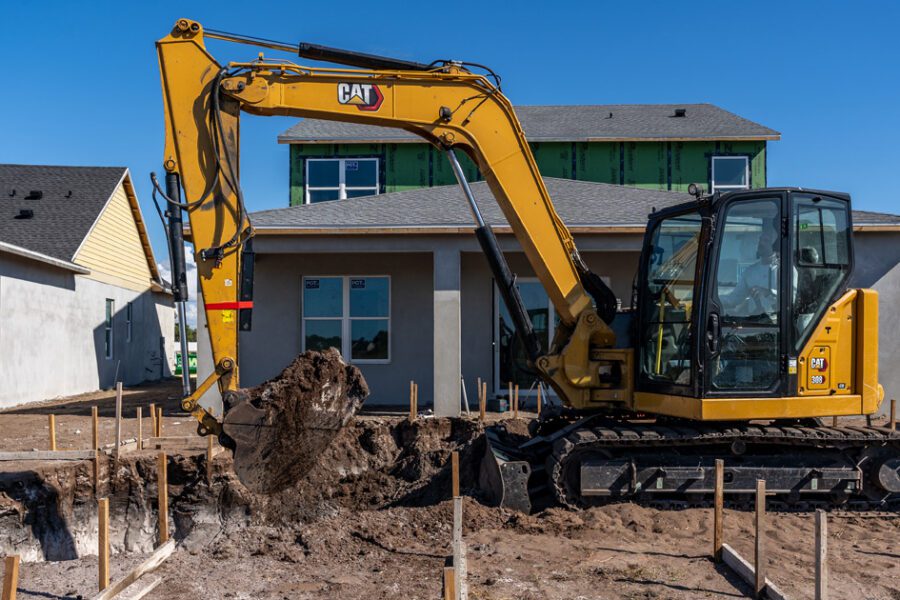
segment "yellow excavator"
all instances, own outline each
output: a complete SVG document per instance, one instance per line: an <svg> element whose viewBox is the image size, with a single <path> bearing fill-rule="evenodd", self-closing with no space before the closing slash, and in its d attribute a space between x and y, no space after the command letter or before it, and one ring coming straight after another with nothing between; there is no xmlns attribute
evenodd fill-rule
<svg viewBox="0 0 900 600"><path fill-rule="evenodd" d="M510 102L501 94L499 77L481 65L448 60L420 63L301 43L291 44L205 29L196 21L181 19L157 45L165 112L165 189L154 179L156 190L166 201L177 300L185 299L184 270L177 265L183 210L188 214L215 369L182 403L198 420L201 435L216 434L234 451L237 473L259 483L251 471L288 463L308 465L314 457L285 457L291 446L278 436L303 435L302 425L284 423L302 413L270 411L271 389L239 390L238 332L251 328L253 231L241 192L238 161L240 113L316 118L399 128L416 134L445 152L473 213L474 228L530 366L555 392L565 408L543 419L524 443L497 426L486 431L490 449L480 474L489 494L504 505L528 511L541 491L571 507L609 498L701 495L713 492L715 458L725 458L725 493L750 493L757 478L766 478L769 490L791 501L813 500L891 502L900 497L900 434L875 426L826 427L823 417L875 414L885 394L878 382L878 307L876 291L847 287L854 263L850 198L846 194L797 188L768 188L708 195L693 185L694 201L653 213L649 218L631 310L619 311L614 293L584 263L567 228L557 215ZM464 151L477 165L556 310L560 322L550 348L542 348L491 227L485 223L455 153ZM309 415L321 441L306 447L307 454L319 450L360 406L367 390L357 375L336 374L344 389ZM206 38L248 44L343 66L315 68L263 57L221 65L206 51ZM223 394L224 415L199 400L215 384ZM303 371L302 357L291 373Z"/></svg>

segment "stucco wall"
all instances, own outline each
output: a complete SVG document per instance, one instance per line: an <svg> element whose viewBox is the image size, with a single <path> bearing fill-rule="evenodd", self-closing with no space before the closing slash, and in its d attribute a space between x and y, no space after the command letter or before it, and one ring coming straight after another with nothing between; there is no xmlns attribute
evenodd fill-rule
<svg viewBox="0 0 900 600"><path fill-rule="evenodd" d="M146 291L142 293L91 280L38 262L3 254L0 258L0 357L0 407L112 387L117 377L129 385L170 375L166 353L172 354L173 320L171 297ZM114 336L114 357L105 359L104 345L105 301L108 297L115 301ZM134 304L131 342L126 340L126 306L130 302Z"/></svg>
<svg viewBox="0 0 900 600"><path fill-rule="evenodd" d="M471 405L477 397L474 380L479 377L489 382L489 389L494 391L493 326L493 287L488 267L474 239L443 236L401 236L370 238L360 236L336 238L288 236L258 237L254 329L241 337L242 385L253 385L277 374L300 350L300 283L302 275L357 274L392 274L392 363L388 365L364 365L363 370L374 391L368 405L406 403L409 379L414 378L420 383L420 402L431 403L433 363L433 250L453 248L461 250L461 295L462 369ZM900 327L900 233L859 232L856 236L856 269L853 285L874 287L880 294L880 378L889 398L900 395L900 371L896 356L900 355L900 339L890 334ZM633 277L638 265L641 236L632 235L606 235L602 236L578 236L577 243L589 266L599 275L609 277L613 290L624 306L629 306ZM499 236L513 271L523 278L534 274L510 236Z"/></svg>
<svg viewBox="0 0 900 600"><path fill-rule="evenodd" d="M257 254L255 269L253 331L241 333L239 366L242 386L255 385L277 375L301 350L301 281L303 276L352 275L387 275L391 277L391 291L390 364L359 364L372 391L368 404L403 404L408 402L410 379L419 382L419 402L424 406L432 403L433 328L432 259L430 254L371 254Z"/></svg>
<svg viewBox="0 0 900 600"><path fill-rule="evenodd" d="M303 276L350 275L391 275L391 364L359 365L373 392L366 405L403 405L407 402L409 379L419 382L419 401L422 406L432 405L434 324L433 319L433 259L431 253L362 253L337 251L331 254L297 253L265 253L265 246L258 245L255 272L253 330L240 335L240 364L241 386L253 386L277 375L301 350L301 280ZM470 406L476 402L475 380L478 376L487 381L492 392L494 363L493 352L493 280L483 255L470 251L461 255L462 373L465 377ZM634 250L608 253L584 252L585 260L600 275L610 277L615 292L627 306L638 255ZM521 252L511 252L508 257L511 267L521 277L532 277L533 273ZM201 377L207 372L208 344L201 338L200 364Z"/></svg>
<svg viewBox="0 0 900 600"><path fill-rule="evenodd" d="M860 232L855 235L855 261L853 278L851 282L853 286L873 288L879 292L879 380L885 389L886 399L879 412L884 415L889 408L889 398L900 398L900 338L897 334L900 329L900 232L883 233L867 232Z"/></svg>

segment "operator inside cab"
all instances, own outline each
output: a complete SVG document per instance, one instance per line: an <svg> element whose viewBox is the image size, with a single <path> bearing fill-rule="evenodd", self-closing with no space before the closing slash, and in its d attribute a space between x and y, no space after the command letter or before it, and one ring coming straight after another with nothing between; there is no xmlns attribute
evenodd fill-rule
<svg viewBox="0 0 900 600"><path fill-rule="evenodd" d="M779 279L779 236L773 225L762 230L758 239L756 254L757 261L745 268L733 290L729 293L720 297L720 301L729 315L737 317L766 316L774 319L779 309L778 295Z"/></svg>

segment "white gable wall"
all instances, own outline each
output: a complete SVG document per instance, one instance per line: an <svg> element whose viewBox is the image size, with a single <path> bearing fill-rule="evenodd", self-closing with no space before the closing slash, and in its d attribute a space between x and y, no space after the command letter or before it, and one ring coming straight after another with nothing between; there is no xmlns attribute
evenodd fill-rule
<svg viewBox="0 0 900 600"><path fill-rule="evenodd" d="M34 261L0 253L0 382L0 408L45 399L93 391L114 386L117 375L127 386L170 375L169 362L173 346L174 313L171 308L171 297L145 290L141 292L94 280ZM105 302L107 298L115 300L113 359L106 359L104 355ZM127 342L126 305L133 302L132 340Z"/></svg>

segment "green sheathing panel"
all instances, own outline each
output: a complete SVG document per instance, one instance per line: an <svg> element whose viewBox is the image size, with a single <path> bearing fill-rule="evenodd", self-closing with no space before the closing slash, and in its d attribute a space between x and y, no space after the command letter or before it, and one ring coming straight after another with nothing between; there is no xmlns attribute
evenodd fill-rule
<svg viewBox="0 0 900 600"><path fill-rule="evenodd" d="M433 186L452 185L457 183L448 159L444 152L437 149L431 146L431 180ZM457 151L456 154L467 180L471 182L481 180L482 178L478 169L474 162L463 152Z"/></svg>
<svg viewBox="0 0 900 600"><path fill-rule="evenodd" d="M739 142L671 142L671 190L686 192L690 183L701 183L709 191L711 183L711 160L713 156L741 155L750 157L751 178L750 183L752 188L766 187L766 141L741 141Z"/></svg>
<svg viewBox="0 0 900 600"><path fill-rule="evenodd" d="M667 176L667 144L660 142L624 142L623 147L624 155L623 184L647 189L664 190L668 189Z"/></svg>
<svg viewBox="0 0 900 600"><path fill-rule="evenodd" d="M620 144L615 142L606 142L598 143L580 142L575 144L576 162L576 169L575 178L579 180L615 184L620 184Z"/></svg>
<svg viewBox="0 0 900 600"><path fill-rule="evenodd" d="M766 186L766 158L765 153L767 144L763 141L744 141L742 142L721 142L719 150L716 154L729 155L745 155L750 157L750 184L751 188L761 188Z"/></svg>
<svg viewBox="0 0 900 600"><path fill-rule="evenodd" d="M636 186L641 188L687 192L689 183L702 183L709 189L711 174L711 157L715 155L746 155L751 159L751 186L755 188L766 187L766 141L726 142L706 142L548 142L531 144L540 172L545 176ZM427 144L291 144L290 149L290 204L302 204L306 158L341 157L375 157L380 159L380 182L383 193L433 186L456 184L456 180L444 153ZM473 161L465 154L457 152L469 182L483 179Z"/></svg>
<svg viewBox="0 0 900 600"><path fill-rule="evenodd" d="M425 144L390 144L386 147L384 192L390 192L401 191L425 187L429 186L429 146Z"/></svg>
<svg viewBox="0 0 900 600"><path fill-rule="evenodd" d="M716 142L671 142L671 187L672 191L687 192L690 183L698 183L703 185L708 191L710 183L710 157L716 152Z"/></svg>
<svg viewBox="0 0 900 600"><path fill-rule="evenodd" d="M540 172L542 176L569 179L574 179L573 168L573 144L569 142L546 142L542 143L530 143L531 148Z"/></svg>

